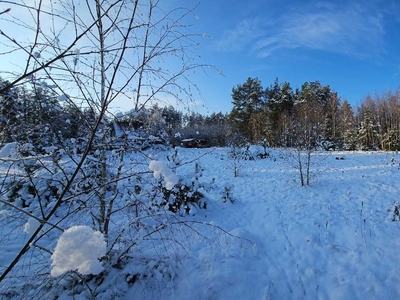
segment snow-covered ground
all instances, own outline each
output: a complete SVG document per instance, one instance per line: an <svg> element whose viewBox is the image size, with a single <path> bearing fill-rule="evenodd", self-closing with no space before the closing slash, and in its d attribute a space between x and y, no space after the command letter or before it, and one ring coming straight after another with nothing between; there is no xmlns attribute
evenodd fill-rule
<svg viewBox="0 0 400 300"><path fill-rule="evenodd" d="M241 162L239 176L234 178L232 163L228 156L228 149L179 149L180 161L190 161L199 156L198 162L204 170L200 182L209 183L214 182L214 188L205 193L207 198L207 209L199 209L184 218L193 229L178 233L186 236L187 241L174 249L138 248L137 257L121 269L112 271L99 290L99 299L204 299L400 299L400 278L398 269L400 264L400 226L399 217L392 221L395 203L400 202L400 155L390 152L317 152L312 159L311 186L300 187L298 172L283 151L271 150L270 158ZM119 281L110 278L120 272L133 275L145 270L135 268L134 261L146 257L161 257L150 269L159 269L158 276L133 280L131 286L127 283L131 278ZM0 245L0 268L2 269L18 247ZM177 168L177 175L183 177L193 172L194 162ZM4 207L0 207L1 234L8 232ZM222 199L223 191L230 186L233 203ZM17 230L12 230L12 237L19 244ZM164 154L158 153L156 159L161 161ZM26 234L21 234L21 239L26 239Z"/></svg>

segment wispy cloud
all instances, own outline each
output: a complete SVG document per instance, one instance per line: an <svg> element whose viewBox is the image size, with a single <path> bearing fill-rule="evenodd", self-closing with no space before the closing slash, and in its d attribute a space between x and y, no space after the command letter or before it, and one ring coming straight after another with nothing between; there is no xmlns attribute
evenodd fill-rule
<svg viewBox="0 0 400 300"><path fill-rule="evenodd" d="M232 51L237 50L250 49L252 53L260 57L266 57L280 52L277 50L300 48L327 51L341 54L358 58L378 58L385 53L385 36L384 19L386 14L382 9L378 9L376 5L368 4L368 1L361 3L350 2L338 4L322 2L318 3L314 1L312 5L305 5L288 9L278 17L274 18L270 16L264 19L242 20L235 29L227 32L224 38L217 43L217 49L224 51L228 50Z"/></svg>
<svg viewBox="0 0 400 300"><path fill-rule="evenodd" d="M384 50L384 29L382 23L382 17L378 15L366 15L362 8L356 7L349 7L339 10L336 9L329 11L325 9L323 12L301 13L293 14L287 17L283 21L285 22L278 36L281 44L293 44L297 46L311 49L324 50L357 57L361 58L375 56L379 56Z"/></svg>
<svg viewBox="0 0 400 300"><path fill-rule="evenodd" d="M261 25L260 19L255 18L253 19L247 19L240 21L237 25L235 29L231 30L226 30L224 33L224 38L220 40L215 43L215 49L222 51L236 51L241 50L246 48L250 42L256 39L262 38L265 34L264 30Z"/></svg>

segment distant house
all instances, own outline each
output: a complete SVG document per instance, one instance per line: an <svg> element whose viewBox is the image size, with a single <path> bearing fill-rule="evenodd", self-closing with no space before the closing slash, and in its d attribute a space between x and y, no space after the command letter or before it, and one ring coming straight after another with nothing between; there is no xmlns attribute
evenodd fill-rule
<svg viewBox="0 0 400 300"><path fill-rule="evenodd" d="M116 137L122 137L130 132L139 130L144 124L140 121L134 120L135 121L130 120L132 121L114 121L112 124L112 135Z"/></svg>
<svg viewBox="0 0 400 300"><path fill-rule="evenodd" d="M205 148L209 146L209 144L207 140L205 139L198 139L192 138L190 139L183 139L181 142L182 146L186 148Z"/></svg>
<svg viewBox="0 0 400 300"><path fill-rule="evenodd" d="M143 150L148 148L153 145L158 145L165 144L165 141L161 138L145 134L144 137L138 129L143 125L139 122L118 121L114 121L111 128L112 132L112 136L116 137L122 143L125 137L129 138L128 139L128 145L135 148L139 148ZM118 147L118 143L114 143L111 147Z"/></svg>
<svg viewBox="0 0 400 300"><path fill-rule="evenodd" d="M116 121L112 123L112 135L119 138L122 137L129 132L130 128L129 122L127 121Z"/></svg>

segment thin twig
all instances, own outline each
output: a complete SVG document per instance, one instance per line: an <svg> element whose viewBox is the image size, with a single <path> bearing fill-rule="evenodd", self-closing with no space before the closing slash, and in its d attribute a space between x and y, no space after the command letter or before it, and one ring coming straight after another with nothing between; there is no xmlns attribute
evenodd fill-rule
<svg viewBox="0 0 400 300"><path fill-rule="evenodd" d="M14 204L4 200L0 199L0 203L2 203L15 209L35 219L41 223L42 224L47 224L63 232L64 232L64 229L48 221L38 217L31 213L15 205Z"/></svg>

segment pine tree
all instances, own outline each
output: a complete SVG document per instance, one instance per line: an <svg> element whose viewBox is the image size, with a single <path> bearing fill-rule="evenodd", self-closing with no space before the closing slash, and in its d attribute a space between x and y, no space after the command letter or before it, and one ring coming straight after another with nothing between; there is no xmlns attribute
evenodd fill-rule
<svg viewBox="0 0 400 300"><path fill-rule="evenodd" d="M364 114L364 117L362 122L361 123L360 128L358 134L359 147L364 150L375 150L379 147L376 146L380 143L378 143L378 137L376 129L376 127L374 124L374 119L373 114L371 110L366 110Z"/></svg>
<svg viewBox="0 0 400 300"><path fill-rule="evenodd" d="M256 131L260 130L259 126L254 127L249 125L256 114L262 110L264 106L265 102L265 94L262 87L261 82L258 78L251 78L249 77L245 83L237 86L237 87L232 89L233 108L230 114L230 117L239 132L245 135L251 142L255 142Z"/></svg>
<svg viewBox="0 0 400 300"><path fill-rule="evenodd" d="M323 145L326 150L335 149L339 149L342 145L342 141L340 137L338 129L339 129L339 114L340 102L338 98L336 93L332 93L331 97L328 101L327 106L327 111L325 116L324 129Z"/></svg>
<svg viewBox="0 0 400 300"><path fill-rule="evenodd" d="M15 128L21 121L20 119L21 115L22 105L20 97L20 92L18 88L10 88L0 94L0 143L7 142L16 141L13 137ZM10 84L9 82L0 78L0 89Z"/></svg>
<svg viewBox="0 0 400 300"><path fill-rule="evenodd" d="M269 143L273 146L287 146L288 143L287 138L287 133L289 125L288 122L291 116L293 110L294 100L294 95L293 90L289 82L285 82L281 85L280 85L277 77L274 82L271 86L266 89L266 98L269 116Z"/></svg>
<svg viewBox="0 0 400 300"><path fill-rule="evenodd" d="M342 141L342 148L345 150L355 150L357 146L357 126L356 121L354 116L354 112L351 106L347 100L344 100L339 109L338 114L338 126L337 131L339 136Z"/></svg>

